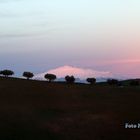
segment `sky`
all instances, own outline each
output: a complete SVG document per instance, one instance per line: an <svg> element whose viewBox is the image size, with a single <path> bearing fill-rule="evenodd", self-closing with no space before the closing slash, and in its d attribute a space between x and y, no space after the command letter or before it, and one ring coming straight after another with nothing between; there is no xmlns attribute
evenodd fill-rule
<svg viewBox="0 0 140 140"><path fill-rule="evenodd" d="M130 77L140 77L140 26L140 0L74 0L8 0L0 0L0 69L12 69L18 74L28 70L37 73L42 72L65 65L69 65L103 71L109 71L118 75Z"/></svg>

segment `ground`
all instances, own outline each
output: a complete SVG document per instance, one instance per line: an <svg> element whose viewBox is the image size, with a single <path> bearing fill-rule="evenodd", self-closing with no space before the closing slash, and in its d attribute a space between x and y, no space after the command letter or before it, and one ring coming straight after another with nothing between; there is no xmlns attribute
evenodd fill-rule
<svg viewBox="0 0 140 140"><path fill-rule="evenodd" d="M140 129L125 129L125 123L140 123L140 86L124 86L124 87L104 85L93 85L77 84L55 83L51 83L40 81L25 80L13 78L4 78L0 77L0 140L135 140L139 139L140 135Z"/></svg>

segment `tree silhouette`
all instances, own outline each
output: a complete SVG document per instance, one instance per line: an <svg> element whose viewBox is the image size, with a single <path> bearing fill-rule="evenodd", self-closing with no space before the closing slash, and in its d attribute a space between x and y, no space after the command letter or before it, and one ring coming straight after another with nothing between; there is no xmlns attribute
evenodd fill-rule
<svg viewBox="0 0 140 140"><path fill-rule="evenodd" d="M91 84L95 84L96 83L96 79L94 78L88 78L86 79L88 83L89 82Z"/></svg>
<svg viewBox="0 0 140 140"><path fill-rule="evenodd" d="M2 70L1 72L0 70L0 74L6 77L14 75L14 72L11 70Z"/></svg>
<svg viewBox="0 0 140 140"><path fill-rule="evenodd" d="M136 86L140 85L140 82L137 80L132 80L132 82L131 80L129 84L132 86Z"/></svg>
<svg viewBox="0 0 140 140"><path fill-rule="evenodd" d="M50 82L54 81L57 77L55 76L57 75L51 74L45 74L44 78L48 80Z"/></svg>
<svg viewBox="0 0 140 140"><path fill-rule="evenodd" d="M75 81L75 77L73 76L68 76L68 74L65 78L66 82L69 83L74 83Z"/></svg>
<svg viewBox="0 0 140 140"><path fill-rule="evenodd" d="M34 76L34 74L30 72L25 72L24 71L23 76L27 78L28 80Z"/></svg>
<svg viewBox="0 0 140 140"><path fill-rule="evenodd" d="M108 79L107 82L109 85L118 85L119 81L116 79Z"/></svg>
<svg viewBox="0 0 140 140"><path fill-rule="evenodd" d="M0 75L2 75L2 71L0 71Z"/></svg>

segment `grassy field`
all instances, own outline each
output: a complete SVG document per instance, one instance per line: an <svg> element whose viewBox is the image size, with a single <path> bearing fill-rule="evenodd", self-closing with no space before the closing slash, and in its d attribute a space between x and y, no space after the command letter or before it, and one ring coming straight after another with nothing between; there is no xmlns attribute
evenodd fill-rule
<svg viewBox="0 0 140 140"><path fill-rule="evenodd" d="M0 80L0 140L138 140L140 137L140 129L124 129L125 123L140 123L140 86L134 87L128 87L130 86L123 87L99 85L94 86L81 84L73 84L71 85L63 83L50 83L46 82L25 80L9 78L6 79L1 77Z"/></svg>

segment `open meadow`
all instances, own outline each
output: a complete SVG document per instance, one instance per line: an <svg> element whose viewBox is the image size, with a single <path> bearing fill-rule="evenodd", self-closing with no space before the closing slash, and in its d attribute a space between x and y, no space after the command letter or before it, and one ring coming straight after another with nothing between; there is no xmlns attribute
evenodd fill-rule
<svg viewBox="0 0 140 140"><path fill-rule="evenodd" d="M43 81L39 81L27 80L12 78L4 78L0 77L0 140L133 140L138 140L140 137L140 129L125 129L125 123L140 123L140 86L128 86L122 87L106 85L95 85L77 84L55 83L50 83Z"/></svg>

